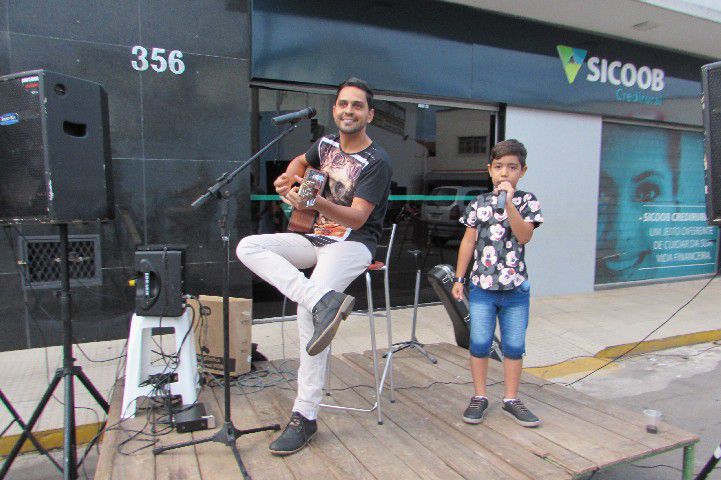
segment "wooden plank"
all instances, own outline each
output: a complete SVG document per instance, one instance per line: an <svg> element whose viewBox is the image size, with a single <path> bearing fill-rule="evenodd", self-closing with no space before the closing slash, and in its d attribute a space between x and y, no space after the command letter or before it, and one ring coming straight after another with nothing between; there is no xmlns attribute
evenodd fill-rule
<svg viewBox="0 0 721 480"><path fill-rule="evenodd" d="M468 399L473 392L471 384L452 385L436 384L427 388L428 394L421 388L408 388L403 390L413 397L414 401L425 404L446 422L474 437L478 441L491 443L507 461L511 461L536 479L546 475L550 478L558 478L557 466L571 472L590 472L596 469L596 465L589 460L539 435L532 429L521 428L513 421L496 411L498 406L491 403L489 411L481 425L467 425L462 420L462 412L466 408ZM397 378L409 385L429 385L438 380L432 375L435 373L423 357L396 358ZM533 455L529 458L518 454L519 449L526 451ZM549 468L549 462L554 466Z"/></svg>
<svg viewBox="0 0 721 480"><path fill-rule="evenodd" d="M241 472L237 463L231 447L225 443L209 441L195 445L198 457L199 466L203 479L213 480L236 479L241 477ZM261 443L266 432L244 435L236 440L236 446L245 467L252 477L256 479L255 470L263 471ZM216 428L207 431L193 432L194 439L207 439L214 436L224 427L224 392L222 387L214 387L209 393L205 405L207 410L215 416ZM231 395L231 420L236 429L253 428L257 427L255 415L251 408L245 408L241 403L236 405L236 395ZM278 473L275 478L292 478ZM267 476L260 476L257 478L271 478Z"/></svg>
<svg viewBox="0 0 721 480"><path fill-rule="evenodd" d="M556 406L537 401L536 398L543 395L541 387L536 385L525 385L521 390L522 396L525 403L545 421L542 427L535 429L540 434L559 444L564 446L595 462L598 466L606 466L628 457L645 454L648 448L603 427L591 423L586 419L556 408ZM439 368L447 372L448 378L465 377L470 381L471 377L468 368L447 361L438 363ZM492 385L488 387L490 397L502 398L505 390L501 384ZM569 390L568 394L574 393Z"/></svg>
<svg viewBox="0 0 721 480"><path fill-rule="evenodd" d="M485 444L477 442L447 423L439 420L435 412L427 409L413 401L405 392L398 391L396 405L389 405L386 400L384 407L384 414L407 433L415 438L463 477L483 479L527 479L536 477L526 475L513 465L502 460ZM362 372L370 376L370 362L366 369L351 361L342 363L343 367L336 372L347 382L351 382ZM357 388L356 391L367 398L373 398L373 390ZM368 359L357 354L345 354L346 359L352 356L362 359L361 363ZM562 473L559 469L556 473Z"/></svg>
<svg viewBox="0 0 721 480"><path fill-rule="evenodd" d="M616 432L611 425L598 421L599 413L589 409L583 416L573 408L564 409L558 405L567 403L567 399L575 393L570 390L564 395L552 397L539 385L535 384L522 384L520 390L525 403L544 420L543 428L539 428L539 433L593 461L601 468L632 458L639 458L656 451L636 440L628 438ZM460 358L455 364L450 357L451 361L439 362L439 368L448 372L449 376L459 376L471 380L469 369L461 365ZM504 394L502 385L488 386L489 394L492 392L500 398ZM629 431L628 426L616 425L620 427L619 432ZM449 355L443 356L448 350L438 352L445 361ZM524 374L522 378L523 383L528 376Z"/></svg>
<svg viewBox="0 0 721 480"><path fill-rule="evenodd" d="M605 426L626 437L655 449L667 450L674 447L678 447L697 442L699 437L692 433L684 431L668 424L662 424L659 434L652 435L645 432L645 419L642 415L604 400L600 400L570 388L550 382L530 374L524 374L520 390L525 394L533 395L536 389L528 389L525 384L531 384L544 387L540 390L548 395L538 399L544 401L551 401L555 406L568 412L577 412L590 422ZM431 347L441 355L449 354L448 360L462 367L464 360L467 365L467 351L448 344L441 344ZM497 377L493 379L501 381L502 377ZM462 352L466 352L465 358Z"/></svg>
<svg viewBox="0 0 721 480"><path fill-rule="evenodd" d="M265 454L271 457L275 462L282 463L287 467L296 479L317 478L343 478L343 471L325 453L328 443L336 441L335 437L325 429L320 428L307 447L292 455L283 457L274 457L267 449L268 442L264 444ZM248 400L255 405L263 405L270 410L275 418L280 420L280 424L285 424L290 417L292 405L292 399L286 394L291 392L276 388L267 388L253 394Z"/></svg>
<svg viewBox="0 0 721 480"><path fill-rule="evenodd" d="M124 452L130 452L136 449L143 448L136 452L126 455L116 450L111 479L116 480L146 480L150 478L155 478L155 461L152 451L152 447L146 434L141 435L142 440L132 440L121 447L123 442L132 438L138 430L147 432L149 411L141 410L139 416L123 420L118 427L118 438L117 447L122 448Z"/></svg>
<svg viewBox="0 0 721 480"><path fill-rule="evenodd" d="M455 436L464 436L466 440L477 447L484 446L489 449L489 458L496 467L507 465L512 467L515 472L522 472L523 478L544 479L572 478L570 474L561 466L555 464L524 449L519 449L518 445L491 429L483 425L468 425L463 422L461 414L465 406L466 397L448 389L446 385L437 385L430 388L421 390L405 387L399 390L397 394L408 398L407 402L424 409L426 415L431 415L437 418L437 424L453 431ZM397 362L395 366L396 376L402 384L410 386L413 381L427 386L435 381L433 367L429 371L427 363L422 363L418 369L410 372L404 362ZM370 358L356 354L346 354L347 358L364 369L371 369ZM425 361L418 358L418 362Z"/></svg>
<svg viewBox="0 0 721 480"><path fill-rule="evenodd" d="M374 413L352 413L323 408L319 413L319 429L331 434L324 436L325 440L321 450L339 471L339 478L358 478L362 479L379 478L416 479L421 478L391 452L384 448L373 433L383 427L374 422L372 426L363 423L363 419L377 418ZM364 398L355 396L349 389L339 397L324 397L323 401L331 403L339 400L358 408L369 408L370 404ZM282 390L277 393L290 405L294 402L295 392ZM334 367L341 360L334 358L332 363ZM340 381L336 378L333 383L338 386Z"/></svg>
<svg viewBox="0 0 721 480"><path fill-rule="evenodd" d="M166 451L161 454L155 456L155 478L159 480L199 480L202 478L198 462L197 454L195 446L187 446L180 448ZM170 432L160 437L157 446L167 446L189 441L193 439L192 433L179 433L173 428ZM198 400L201 403L206 404L208 395L213 396L207 392L207 388L201 391ZM163 414L163 412L159 411L155 413Z"/></svg>
<svg viewBox="0 0 721 480"><path fill-rule="evenodd" d="M112 473L118 439L118 430L111 428L104 432L100 441L99 455L94 476L96 480L110 480ZM106 423L106 428L111 427L117 424L119 420L124 388L124 379L119 379L116 383L110 403L110 407Z"/></svg>
<svg viewBox="0 0 721 480"><path fill-rule="evenodd" d="M378 425L376 412L370 413L358 413L352 414L374 437L375 441L379 442L383 450L391 453L405 463L408 468L424 479L450 480L464 478L448 464L438 457L434 451L428 448L394 422L393 418L384 415L384 425ZM334 372L338 369L336 362L345 362L342 358L334 359L332 377L332 398L342 405L370 405L370 401L373 401L373 390L368 391L370 396L366 397L359 394ZM389 405L385 401L382 409L406 409L405 405L398 401L395 405ZM368 376L362 380L370 382L372 377ZM324 411L323 418L329 416ZM333 415L333 411L329 410L329 414Z"/></svg>

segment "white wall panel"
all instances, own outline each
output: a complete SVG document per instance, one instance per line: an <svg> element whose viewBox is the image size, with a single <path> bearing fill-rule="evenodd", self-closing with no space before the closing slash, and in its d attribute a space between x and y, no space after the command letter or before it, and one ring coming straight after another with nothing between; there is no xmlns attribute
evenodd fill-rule
<svg viewBox="0 0 721 480"><path fill-rule="evenodd" d="M535 193L541 202L545 222L535 233L527 248L526 257L534 296L543 296L593 292L594 278L599 169L600 161L602 120L600 116L563 113L512 107L508 106L506 113L506 138L515 138L523 142L528 151L528 171L519 184L520 188Z"/></svg>

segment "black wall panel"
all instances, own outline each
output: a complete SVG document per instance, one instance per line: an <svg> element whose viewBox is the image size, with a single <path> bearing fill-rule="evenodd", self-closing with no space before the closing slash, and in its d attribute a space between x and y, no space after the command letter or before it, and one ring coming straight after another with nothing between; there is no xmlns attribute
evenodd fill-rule
<svg viewBox="0 0 721 480"><path fill-rule="evenodd" d="M140 38L138 15L139 6L137 1L119 0L65 0L48 2L47 0L11 0L8 5L8 18L9 30L15 33L63 39L115 45L131 45Z"/></svg>
<svg viewBox="0 0 721 480"><path fill-rule="evenodd" d="M156 47L177 49L189 53L237 58L249 58L250 42L249 35L248 2L241 0L209 1L203 0L166 0L162 1L144 0L140 2L140 20L143 44ZM158 18L166 18L172 15L172 21L158 22Z"/></svg>
<svg viewBox="0 0 721 480"><path fill-rule="evenodd" d="M145 161L140 158L113 158L113 181L116 209L116 217L112 223L105 225L100 229L102 246L103 266L107 269L122 269L134 265L134 251L135 245L146 243L145 189Z"/></svg>
<svg viewBox="0 0 721 480"><path fill-rule="evenodd" d="M8 30L7 20L7 16L8 0L0 0L0 33Z"/></svg>
<svg viewBox="0 0 721 480"><path fill-rule="evenodd" d="M188 69L181 75L154 75L147 71L142 73L143 95L143 117L145 154L146 158L217 160L238 160L246 152L249 135L248 118L248 60L187 55L183 57Z"/></svg>
<svg viewBox="0 0 721 480"><path fill-rule="evenodd" d="M0 72L5 73L9 73L9 56L5 53L9 51L10 40L8 31L0 31Z"/></svg>
<svg viewBox="0 0 721 480"><path fill-rule="evenodd" d="M108 93L116 220L104 224L71 225L69 234L100 234L103 268L102 287L72 287L74 333L79 342L126 337L134 293L126 284L133 274L134 248L139 243L188 243L188 291L220 295L224 257L217 222L218 205L212 200L196 212L188 206L223 172L236 168L249 154L249 21L247 0L66 0L50 2L38 0L0 0L0 75L41 67L101 83ZM61 341L58 304L53 291L23 288L9 242L17 249L20 235L57 235L55 226L24 225L0 234L0 327L5 333L0 339L0 351L57 344ZM249 226L248 174L238 176L232 188L231 240L234 244ZM231 295L250 296L250 277L237 261L232 263ZM184 63L184 72L156 71L151 66L161 67L160 60L150 61L154 47L166 50L161 54L167 63L171 52ZM143 47L147 52L148 68L139 70L132 65L143 66L134 47Z"/></svg>
<svg viewBox="0 0 721 480"><path fill-rule="evenodd" d="M179 160L172 161L156 160L146 160L145 182L150 189L146 194L148 244L167 242L169 238L175 243L183 243L193 246L187 251L186 258L189 263L209 262L221 256L220 230L216 222L220 212L220 202L211 199L198 209L192 209L190 204L205 191L208 185L204 180L218 177L224 172L238 167L240 163L234 162ZM249 234L249 222L243 220L242 212L247 208L246 195L238 185L243 181L247 181L248 170L239 175L231 187L231 204L228 223L230 227L231 243L234 249L239 234L245 235Z"/></svg>

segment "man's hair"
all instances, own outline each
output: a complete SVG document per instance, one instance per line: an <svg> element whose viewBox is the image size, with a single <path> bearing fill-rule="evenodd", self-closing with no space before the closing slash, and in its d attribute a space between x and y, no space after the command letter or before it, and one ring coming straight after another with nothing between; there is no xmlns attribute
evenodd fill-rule
<svg viewBox="0 0 721 480"><path fill-rule="evenodd" d="M335 101L337 102L338 97L342 89L346 87L355 87L365 91L368 106L369 110L373 108L373 92L369 86L366 82L356 77L350 77L338 86L336 93Z"/></svg>
<svg viewBox="0 0 721 480"><path fill-rule="evenodd" d="M498 143L491 149L490 156L490 161L500 158L507 155L512 155L517 156L522 167L526 167L526 161L527 151L524 145L516 139L508 139Z"/></svg>

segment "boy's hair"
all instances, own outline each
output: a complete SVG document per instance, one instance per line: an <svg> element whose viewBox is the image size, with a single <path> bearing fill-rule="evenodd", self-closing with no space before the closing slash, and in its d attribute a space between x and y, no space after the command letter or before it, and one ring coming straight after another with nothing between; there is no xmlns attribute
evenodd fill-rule
<svg viewBox="0 0 721 480"><path fill-rule="evenodd" d="M508 139L498 143L491 149L490 156L490 162L507 155L512 155L517 156L522 167L526 167L526 161L527 151L524 145L516 139Z"/></svg>
<svg viewBox="0 0 721 480"><path fill-rule="evenodd" d="M374 93L366 82L356 77L350 77L338 86L337 88L335 100L337 102L338 97L342 89L346 87L355 87L365 91L368 106L369 110L373 108L372 102Z"/></svg>

